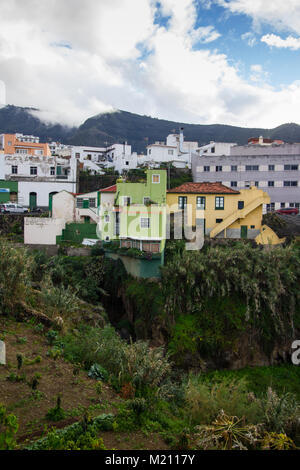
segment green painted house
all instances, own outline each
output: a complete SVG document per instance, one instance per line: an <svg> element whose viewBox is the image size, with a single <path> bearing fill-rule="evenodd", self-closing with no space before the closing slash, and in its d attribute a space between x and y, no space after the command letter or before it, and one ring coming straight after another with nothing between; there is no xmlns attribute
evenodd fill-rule
<svg viewBox="0 0 300 470"><path fill-rule="evenodd" d="M126 268L131 273L137 277L159 277L159 266L163 264L166 235L166 195L167 175L165 170L146 170L146 181L138 183L117 182L114 195L114 200L111 206L101 205L100 223L101 237L105 251L111 256L121 255ZM127 257L132 259L125 260Z"/></svg>

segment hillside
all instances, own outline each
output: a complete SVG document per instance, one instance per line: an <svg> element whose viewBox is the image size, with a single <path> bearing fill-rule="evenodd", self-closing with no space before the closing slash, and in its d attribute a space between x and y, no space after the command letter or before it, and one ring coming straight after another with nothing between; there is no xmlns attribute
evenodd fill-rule
<svg viewBox="0 0 300 470"><path fill-rule="evenodd" d="M20 133L38 136L43 141L66 141L75 130L66 127L59 124L50 125L40 120L30 113L37 110L33 108L25 108L9 105L0 109L0 133Z"/></svg>
<svg viewBox="0 0 300 470"><path fill-rule="evenodd" d="M217 124L206 125L190 124L159 119L123 111L98 115L90 118L77 128L68 128L58 124L54 125L46 124L31 114L32 108L24 108L8 105L0 110L0 132L18 132L36 135L44 141L58 140L67 144L80 145L103 146L107 144L128 142L132 147L132 151L144 152L147 145L156 141L164 141L169 133L178 132L180 127L184 127L185 140L198 141L200 145L213 141L236 142L240 144L246 144L249 137L262 135L271 138L280 138L287 142L300 142L300 126L294 123L284 124L274 129L246 128Z"/></svg>

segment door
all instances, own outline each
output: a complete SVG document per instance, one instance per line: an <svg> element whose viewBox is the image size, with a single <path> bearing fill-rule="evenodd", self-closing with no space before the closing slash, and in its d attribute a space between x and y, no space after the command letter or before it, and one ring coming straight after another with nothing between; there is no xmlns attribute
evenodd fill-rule
<svg viewBox="0 0 300 470"><path fill-rule="evenodd" d="M53 196L58 193L56 192L51 192L53 193L49 193L49 211L51 214L52 215L53 200Z"/></svg>
<svg viewBox="0 0 300 470"><path fill-rule="evenodd" d="M83 200L83 207L84 209L88 209L89 207L89 200L87 199L88 200Z"/></svg>
<svg viewBox="0 0 300 470"><path fill-rule="evenodd" d="M243 239L247 239L247 237L248 227L246 226L241 226L241 238Z"/></svg>
<svg viewBox="0 0 300 470"><path fill-rule="evenodd" d="M35 210L37 206L37 193L33 192L31 192L29 196L29 201L30 211Z"/></svg>

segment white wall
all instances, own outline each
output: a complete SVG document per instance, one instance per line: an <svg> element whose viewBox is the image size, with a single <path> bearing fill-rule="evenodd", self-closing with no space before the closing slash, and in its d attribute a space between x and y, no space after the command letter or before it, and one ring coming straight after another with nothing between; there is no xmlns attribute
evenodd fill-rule
<svg viewBox="0 0 300 470"><path fill-rule="evenodd" d="M66 224L64 219L43 218L39 218L25 217L24 220L24 243L29 244L36 245L34 244L43 245L56 245L56 236L62 235L62 230L64 229Z"/></svg>
<svg viewBox="0 0 300 470"><path fill-rule="evenodd" d="M55 183L47 182L40 182L30 181L22 182L22 181L18 183L18 199L19 203L25 206L29 206L29 196L31 192L37 193L37 206L40 207L45 207L45 208L49 206L49 194L55 192L67 191L72 192L76 191L76 184L66 182L62 180L63 181Z"/></svg>
<svg viewBox="0 0 300 470"><path fill-rule="evenodd" d="M75 219L75 200L76 200L74 195L66 191L62 191L57 194L53 196L52 211L52 219L63 219L67 222L73 222Z"/></svg>

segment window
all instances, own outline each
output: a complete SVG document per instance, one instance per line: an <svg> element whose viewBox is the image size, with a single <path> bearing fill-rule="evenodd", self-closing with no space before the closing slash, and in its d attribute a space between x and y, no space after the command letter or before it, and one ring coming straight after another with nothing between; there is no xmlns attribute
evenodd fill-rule
<svg viewBox="0 0 300 470"><path fill-rule="evenodd" d="M223 219L216 219L216 223L222 223L223 221Z"/></svg>
<svg viewBox="0 0 300 470"><path fill-rule="evenodd" d="M239 210L244 209L244 201L238 201L238 208Z"/></svg>
<svg viewBox="0 0 300 470"><path fill-rule="evenodd" d="M299 209L300 205L300 203L295 203L295 207Z"/></svg>
<svg viewBox="0 0 300 470"><path fill-rule="evenodd" d="M160 175L154 174L152 176L152 183L155 184L159 184L160 182Z"/></svg>
<svg viewBox="0 0 300 470"><path fill-rule="evenodd" d="M294 203L290 203L289 206L290 208L294 208L295 206L295 204Z"/></svg>
<svg viewBox="0 0 300 470"><path fill-rule="evenodd" d="M16 149L16 153L19 154L27 154L28 153L26 149Z"/></svg>
<svg viewBox="0 0 300 470"><path fill-rule="evenodd" d="M215 153L215 147L212 147L211 149L211 153Z"/></svg>
<svg viewBox="0 0 300 470"><path fill-rule="evenodd" d="M78 153L75 153L75 158L80 158L80 153L76 152Z"/></svg>
<svg viewBox="0 0 300 470"><path fill-rule="evenodd" d="M129 166L129 161L126 161L126 166Z"/></svg>
<svg viewBox="0 0 300 470"><path fill-rule="evenodd" d="M231 187L237 187L237 181L231 181Z"/></svg>
<svg viewBox="0 0 300 470"><path fill-rule="evenodd" d="M77 198L76 203L76 207L78 208L82 208L83 206L83 199L81 198Z"/></svg>
<svg viewBox="0 0 300 470"><path fill-rule="evenodd" d="M35 150L35 155L43 155L43 151L41 150Z"/></svg>
<svg viewBox="0 0 300 470"><path fill-rule="evenodd" d="M285 203L281 203L280 206L280 208L285 208Z"/></svg>
<svg viewBox="0 0 300 470"><path fill-rule="evenodd" d="M232 173L233 172L237 172L237 165L232 165L231 168Z"/></svg>
<svg viewBox="0 0 300 470"><path fill-rule="evenodd" d="M168 155L173 155L174 153L174 151L169 149L168 151Z"/></svg>
<svg viewBox="0 0 300 470"><path fill-rule="evenodd" d="M123 205L125 206L129 206L131 203L131 197L125 196L123 196Z"/></svg>
<svg viewBox="0 0 300 470"><path fill-rule="evenodd" d="M185 196L180 196L178 199L178 205L179 209L184 209L187 205L187 197Z"/></svg>
<svg viewBox="0 0 300 470"><path fill-rule="evenodd" d="M18 174L18 166L12 166L12 174Z"/></svg>
<svg viewBox="0 0 300 470"><path fill-rule="evenodd" d="M216 197L215 200L215 209L218 210L223 210L224 208L224 197Z"/></svg>
<svg viewBox="0 0 300 470"><path fill-rule="evenodd" d="M274 181L268 181L268 187L274 187Z"/></svg>
<svg viewBox="0 0 300 470"><path fill-rule="evenodd" d="M143 200L144 205L146 205L150 203L150 197L144 197Z"/></svg>
<svg viewBox="0 0 300 470"><path fill-rule="evenodd" d="M141 218L140 221L140 227L143 228L150 228L150 218Z"/></svg>
<svg viewBox="0 0 300 470"><path fill-rule="evenodd" d="M104 221L108 223L110 220L110 216L109 215L105 215L104 217Z"/></svg>
<svg viewBox="0 0 300 470"><path fill-rule="evenodd" d="M222 172L222 166L216 166L216 172Z"/></svg>
<svg viewBox="0 0 300 470"><path fill-rule="evenodd" d="M268 168L269 171L275 171L275 165L269 165Z"/></svg>
<svg viewBox="0 0 300 470"><path fill-rule="evenodd" d="M255 187L259 187L259 182L257 181L255 181Z"/></svg>
<svg viewBox="0 0 300 470"><path fill-rule="evenodd" d="M204 172L210 172L210 166L204 166Z"/></svg>
<svg viewBox="0 0 300 470"><path fill-rule="evenodd" d="M92 207L96 207L96 202L95 198L90 198L89 201L89 206Z"/></svg>
<svg viewBox="0 0 300 470"><path fill-rule="evenodd" d="M30 167L30 175L37 175L37 167Z"/></svg>
<svg viewBox="0 0 300 470"><path fill-rule="evenodd" d="M293 187L298 186L298 181L284 181L284 187L288 187L292 186Z"/></svg>
<svg viewBox="0 0 300 470"><path fill-rule="evenodd" d="M148 153L150 156L151 152L151 149L148 149Z"/></svg>
<svg viewBox="0 0 300 470"><path fill-rule="evenodd" d="M50 170L50 174L51 176L55 176L55 167L51 167Z"/></svg>
<svg viewBox="0 0 300 470"><path fill-rule="evenodd" d="M246 171L257 171L259 170L259 166L257 165L246 165Z"/></svg>
<svg viewBox="0 0 300 470"><path fill-rule="evenodd" d="M206 206L206 198L204 197L198 196L196 200L197 209L201 210L205 210Z"/></svg>
<svg viewBox="0 0 300 470"><path fill-rule="evenodd" d="M284 165L284 170L288 171L292 170L294 171L296 170L297 172L298 168L298 165L294 165L288 164L286 165Z"/></svg>
<svg viewBox="0 0 300 470"><path fill-rule="evenodd" d="M251 229L255 229L255 225L251 225L250 227Z"/></svg>
<svg viewBox="0 0 300 470"><path fill-rule="evenodd" d="M12 141L8 141L8 146L12 146Z"/></svg>

